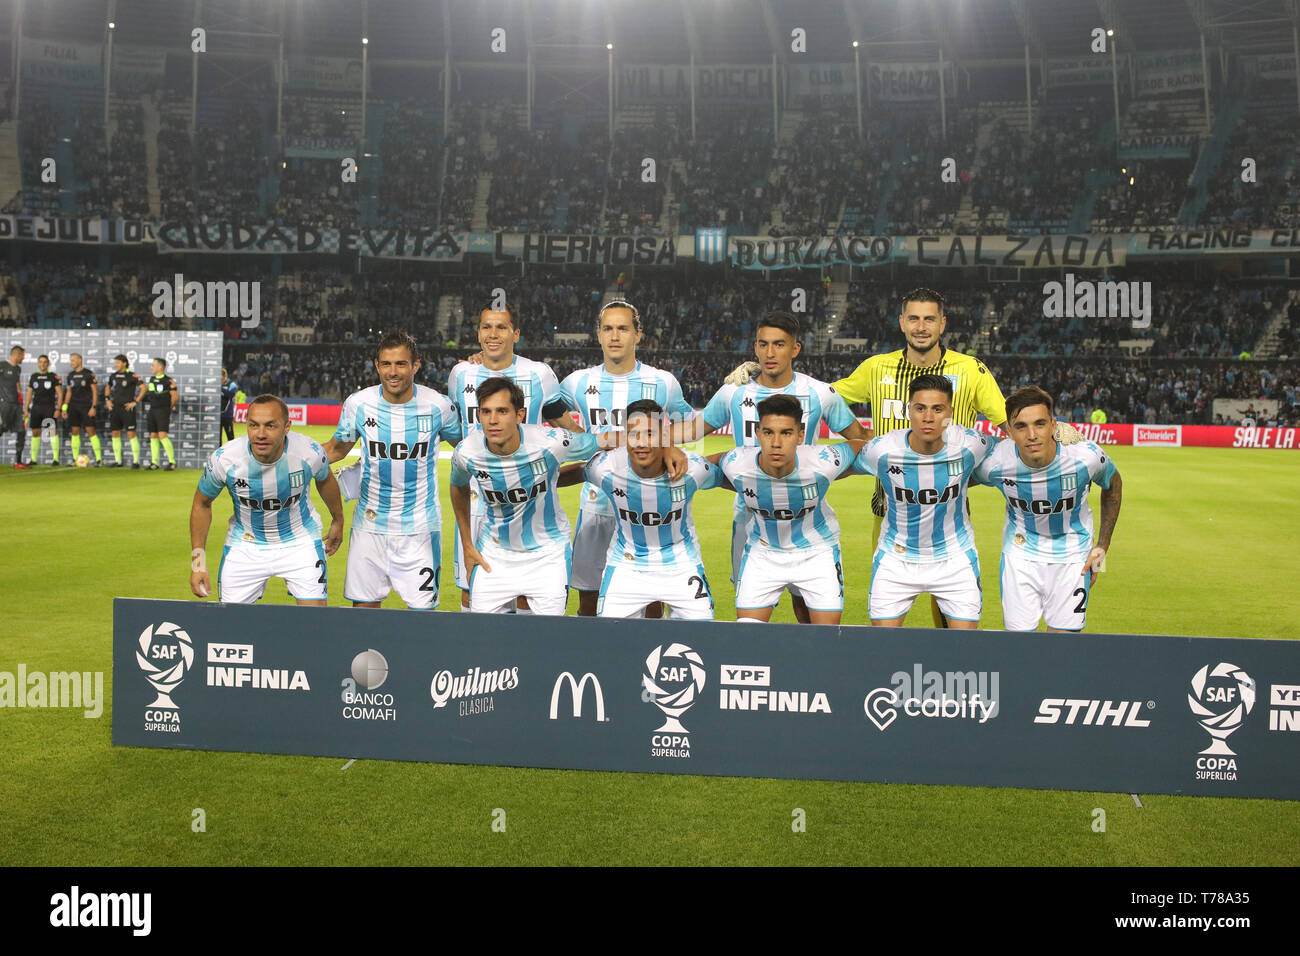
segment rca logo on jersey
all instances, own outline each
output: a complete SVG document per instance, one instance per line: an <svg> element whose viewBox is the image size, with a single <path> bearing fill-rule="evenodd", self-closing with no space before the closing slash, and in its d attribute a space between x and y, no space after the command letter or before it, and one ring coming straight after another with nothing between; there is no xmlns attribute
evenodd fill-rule
<svg viewBox="0 0 1300 956"><path fill-rule="evenodd" d="M1155 426L1135 425L1133 433L1133 446L1160 446L1181 447L1181 426Z"/></svg>
<svg viewBox="0 0 1300 956"><path fill-rule="evenodd" d="M179 687L194 659L193 645L188 633L170 621L144 628L138 639L137 662L158 697L144 709L145 731L177 733L181 730L179 708L170 696Z"/></svg>
<svg viewBox="0 0 1300 956"><path fill-rule="evenodd" d="M1026 499L1017 497L1007 496L1008 506L1014 507L1024 512L1039 516L1054 514L1060 514L1074 508L1076 498L1072 497L1064 497L1054 501L1050 499Z"/></svg>
<svg viewBox="0 0 1300 956"><path fill-rule="evenodd" d="M961 491L961 484L955 484L947 487L941 491L931 488L913 489L901 486L894 486L894 496L896 501L911 504L931 505L957 499Z"/></svg>
<svg viewBox="0 0 1300 956"><path fill-rule="evenodd" d="M1274 684L1270 686L1270 698L1269 727L1270 731L1300 731L1300 685Z"/></svg>
<svg viewBox="0 0 1300 956"><path fill-rule="evenodd" d="M368 453L371 458L394 460L424 459L428 457L430 444L428 441L418 441L412 444L401 442L384 443L378 440L369 440L367 443Z"/></svg>
<svg viewBox="0 0 1300 956"><path fill-rule="evenodd" d="M605 705L602 688L598 679L594 673L586 672L579 681L571 672L565 671L558 676L554 684L550 700L549 719L558 720L560 696L562 688L567 682L572 702L572 718L581 718L585 689L590 681L594 692L595 722L608 722L605 712Z"/></svg>
<svg viewBox="0 0 1300 956"><path fill-rule="evenodd" d="M226 644L209 642L207 649L206 685L212 687L229 687L265 690L311 690L305 671L299 669L254 667L254 644Z"/></svg>
<svg viewBox="0 0 1300 956"><path fill-rule="evenodd" d="M441 670L436 673L430 685L430 695L435 709L445 708L449 701L456 700L458 716L463 717L495 711L495 694L519 687L518 666L484 671L476 666L461 676L456 676L449 670Z"/></svg>
<svg viewBox="0 0 1300 956"><path fill-rule="evenodd" d="M501 490L484 487L481 490L485 501L498 504L519 504L524 503L548 491L548 482L543 481L533 485L531 489L515 488Z"/></svg>
<svg viewBox="0 0 1300 956"><path fill-rule="evenodd" d="M655 647L646 658L642 678L643 700L654 703L664 714L665 721L651 737L651 757L689 758L691 745L689 733L679 719L693 705L705 686L706 672L700 655L688 646L680 643Z"/></svg>
<svg viewBox="0 0 1300 956"><path fill-rule="evenodd" d="M387 680L389 670L388 663L383 654L374 649L368 649L357 654L351 662L350 676L342 680L342 715L345 719L395 721L397 716L393 694L378 692Z"/></svg>
<svg viewBox="0 0 1300 956"><path fill-rule="evenodd" d="M926 671L921 663L915 663L912 670L894 672L890 678L890 686L874 688L864 698L864 715L881 731L886 730L899 716L954 719L971 719L983 724L999 715L1000 672L950 671Z"/></svg>
<svg viewBox="0 0 1300 956"><path fill-rule="evenodd" d="M831 714L831 709L825 692L770 690L771 670L768 666L723 664L720 669L720 709L754 711L764 710L777 712L818 713Z"/></svg>
<svg viewBox="0 0 1300 956"><path fill-rule="evenodd" d="M673 509L667 513L651 512L638 512L623 508L617 508L619 517L634 525L649 527L655 527L665 525L683 516L683 509Z"/></svg>
<svg viewBox="0 0 1300 956"><path fill-rule="evenodd" d="M1233 781L1237 779L1236 753L1227 745L1227 738L1241 727L1254 705L1256 693L1256 683L1246 672L1234 664L1223 662L1204 666L1191 678L1188 703L1199 724L1211 736L1211 744L1196 758L1196 779Z"/></svg>
<svg viewBox="0 0 1300 956"><path fill-rule="evenodd" d="M1040 724L1059 724L1089 726L1105 726L1150 727L1150 720L1141 718L1143 704L1139 701L1119 701L1088 699L1068 699L1044 698L1040 703L1034 722ZM1155 701L1146 701L1145 709L1154 709Z"/></svg>

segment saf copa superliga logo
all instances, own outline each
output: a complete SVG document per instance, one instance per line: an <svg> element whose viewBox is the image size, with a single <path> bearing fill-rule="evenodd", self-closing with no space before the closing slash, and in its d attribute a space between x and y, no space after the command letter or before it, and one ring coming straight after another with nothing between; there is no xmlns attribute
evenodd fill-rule
<svg viewBox="0 0 1300 956"><path fill-rule="evenodd" d="M166 732L180 732L179 708L170 696L179 686L193 663L194 653L192 641L187 632L172 622L164 622L155 626L145 627L138 639L137 662L158 696L145 710L145 729Z"/></svg>
<svg viewBox="0 0 1300 956"><path fill-rule="evenodd" d="M680 643L656 647L646 658L642 681L644 689L643 698L655 704L665 715L664 724L651 736L652 756L683 757L690 758L690 742L687 730L680 721L680 717L694 704L705 684L705 669L700 655L688 646Z"/></svg>
<svg viewBox="0 0 1300 956"><path fill-rule="evenodd" d="M1191 680L1188 704L1201 726L1212 738L1210 745L1199 753L1207 755L1235 756L1235 752L1227 746L1227 738L1241 727L1254 705L1256 694L1256 683L1246 672L1234 664L1222 662L1212 667L1208 664L1199 669Z"/></svg>

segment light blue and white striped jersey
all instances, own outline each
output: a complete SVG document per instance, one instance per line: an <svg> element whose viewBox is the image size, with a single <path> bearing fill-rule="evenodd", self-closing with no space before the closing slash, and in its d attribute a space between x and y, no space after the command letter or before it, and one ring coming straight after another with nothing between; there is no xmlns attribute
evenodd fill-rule
<svg viewBox="0 0 1300 956"><path fill-rule="evenodd" d="M958 425L951 425L943 431L944 446L934 455L923 455L913 450L908 443L911 428L901 428L874 439L865 445L854 462L855 471L875 475L884 486L888 506L876 550L891 551L909 562L934 563L958 556L976 546L966 508L967 486L976 468L993 452L996 443L992 438Z"/></svg>
<svg viewBox="0 0 1300 956"><path fill-rule="evenodd" d="M570 461L588 459L599 450L597 436L537 425L520 425L520 446L512 455L502 456L489 450L482 430L474 432L458 445L452 457L451 484L457 487L466 487L476 480L486 507L485 518L474 546L480 550L490 540L504 548L516 551L530 551L557 545L566 545L571 533L570 524L560 503L556 481L561 465Z"/></svg>
<svg viewBox="0 0 1300 956"><path fill-rule="evenodd" d="M778 550L821 550L838 544L840 531L836 517L825 497L829 487L854 461L852 447L847 441L813 447L803 445L796 449L796 467L784 478L774 478L762 470L759 463L760 449L756 446L735 448L724 455L719 463L748 512L746 549L760 547Z"/></svg>
<svg viewBox="0 0 1300 956"><path fill-rule="evenodd" d="M478 421L477 387L490 378L505 377L516 383L524 393L526 415L525 422L531 424L542 423L542 407L560 395L560 386L555 374L546 364L516 355L511 365L506 369L497 371L489 369L484 365L462 361L453 366L448 379L448 396L457 407L463 433L468 435L472 429L481 428Z"/></svg>
<svg viewBox="0 0 1300 956"><path fill-rule="evenodd" d="M198 484L201 493L212 500L218 497L223 488L228 489L234 505L225 542L228 547L241 542L256 545L275 546L320 541L322 530L320 519L311 502L310 487L312 480L325 480L329 473L329 465L321 445L307 436L290 430L283 451L274 464L264 464L255 458L247 437L236 438L217 449L209 457Z"/></svg>
<svg viewBox="0 0 1300 956"><path fill-rule="evenodd" d="M702 564L698 538L691 513L691 502L696 492L719 486L723 480L721 469L701 456L687 452L687 472L681 479L671 482L666 470L656 478L643 478L634 471L625 448L599 453L586 466L587 481L610 498L617 516L617 532L611 542L606 562L607 567L619 563L643 570L694 568Z"/></svg>
<svg viewBox="0 0 1300 956"><path fill-rule="evenodd" d="M463 434L455 407L445 395L417 383L412 399L397 405L383 397L381 384L354 392L345 401L333 440L348 443L361 439L361 486L352 525L354 530L396 535L430 534L441 530L441 513L438 490L438 458L441 441L458 442Z"/></svg>
<svg viewBox="0 0 1300 956"><path fill-rule="evenodd" d="M597 434L609 431L624 431L627 406L635 401L650 399L658 403L671 421L685 421L695 413L684 399L679 382L671 373L638 362L632 371L619 375L608 372L603 364L573 372L561 382L561 393L571 410L578 411L580 424L590 433ZM608 498L586 482L581 493L581 509L592 514L613 515L613 508Z"/></svg>
<svg viewBox="0 0 1300 956"><path fill-rule="evenodd" d="M1004 439L975 471L973 480L999 489L1007 500L1002 549L1005 554L1019 553L1042 563L1072 563L1086 559L1092 547L1093 519L1088 500L1089 486L1093 483L1108 489L1116 469L1114 464L1098 446L1088 441L1070 445L1058 444L1055 458L1042 468L1033 468L1023 462L1014 441Z"/></svg>
<svg viewBox="0 0 1300 956"><path fill-rule="evenodd" d="M791 383L781 388L767 388L753 382L741 386L725 384L716 392L702 413L704 421L713 428L721 428L730 423L736 446L757 446L758 403L771 395L783 394L795 397L803 409L803 421L806 431L804 444L817 445L821 421L825 421L832 432L841 433L857 420L842 397L828 384L796 371Z"/></svg>

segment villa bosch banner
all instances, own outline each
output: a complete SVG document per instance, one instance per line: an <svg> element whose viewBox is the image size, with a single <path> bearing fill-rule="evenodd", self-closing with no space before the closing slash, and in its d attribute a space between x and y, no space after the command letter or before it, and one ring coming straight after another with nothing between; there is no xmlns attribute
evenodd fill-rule
<svg viewBox="0 0 1300 956"><path fill-rule="evenodd" d="M512 616L394 610L369 611L364 634L351 608L120 599L114 601L112 736L115 745L571 769L1300 799L1300 643L1291 640L853 627L536 617L522 630Z"/></svg>

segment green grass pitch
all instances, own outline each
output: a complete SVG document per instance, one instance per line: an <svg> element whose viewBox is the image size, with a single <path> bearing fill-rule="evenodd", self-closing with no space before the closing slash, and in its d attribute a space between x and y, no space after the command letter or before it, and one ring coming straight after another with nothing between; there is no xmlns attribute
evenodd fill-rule
<svg viewBox="0 0 1300 956"><path fill-rule="evenodd" d="M534 770L372 761L262 755L113 748L108 703L100 720L58 709L0 711L0 865L631 864L1294 865L1300 840L1300 803L1143 795L1139 809L1129 795ZM1292 510L1299 457L1289 451L1117 448L1113 455L1125 481L1124 504L1107 573L1097 583L1089 610L1089 630L1294 639L1300 632ZM0 519L7 532L0 553L0 670L99 670L111 701L111 599L117 595L188 600L188 511L198 473L48 468L20 472L0 471ZM831 498L843 528L847 624L864 624L870 552L869 478L850 478L835 487ZM732 615L727 571L732 496L720 490L700 494L694 508L720 618ZM971 498L985 578L985 626L1001 626L997 574L1002 498L993 489L976 489ZM451 535L445 534L442 609L455 609L460 596L451 581ZM331 604L341 604L346 545L330 562ZM224 495L217 504L208 550L219 549L230 503ZM807 832L792 833L792 809L806 810ZM507 811L507 832L492 832L493 809ZM1090 829L1096 807L1107 810L1106 833ZM268 602L291 600L278 580L268 590ZM920 601L907 623L928 624L929 611ZM195 807L206 813L206 833L190 828ZM722 450L727 439L708 439L705 451ZM445 527L451 525L442 463ZM576 487L563 495L572 516ZM784 601L775 619L793 620ZM306 429L323 440L329 429Z"/></svg>

